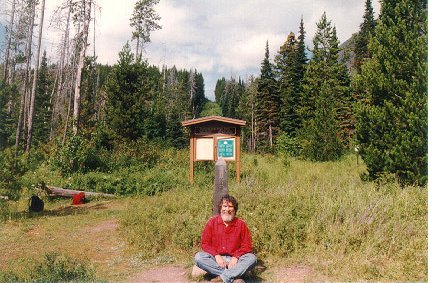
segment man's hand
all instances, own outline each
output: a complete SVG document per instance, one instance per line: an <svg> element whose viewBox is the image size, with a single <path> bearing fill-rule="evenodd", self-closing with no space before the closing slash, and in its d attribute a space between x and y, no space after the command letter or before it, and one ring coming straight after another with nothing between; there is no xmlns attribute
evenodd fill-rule
<svg viewBox="0 0 438 283"><path fill-rule="evenodd" d="M219 266L225 269L227 265L226 264L226 263L222 257L221 255L217 255L216 254L215 259Z"/></svg>
<svg viewBox="0 0 438 283"><path fill-rule="evenodd" d="M233 268L237 263L238 259L236 257L232 257L229 263L228 264L228 268Z"/></svg>

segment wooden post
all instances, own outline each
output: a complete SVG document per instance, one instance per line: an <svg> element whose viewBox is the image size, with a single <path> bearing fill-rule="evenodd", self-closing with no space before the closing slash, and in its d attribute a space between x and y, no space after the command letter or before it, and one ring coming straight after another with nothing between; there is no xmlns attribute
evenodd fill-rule
<svg viewBox="0 0 438 283"><path fill-rule="evenodd" d="M215 186L213 201L213 215L219 214L219 210L218 207L220 199L226 194L228 194L228 182L227 169L227 165L224 159L223 158L219 158L215 165L215 171L214 188Z"/></svg>
<svg viewBox="0 0 438 283"><path fill-rule="evenodd" d="M356 156L356 163L358 166L359 162L359 147L356 145L354 149Z"/></svg>
<svg viewBox="0 0 438 283"><path fill-rule="evenodd" d="M194 168L195 150L195 139L193 134L191 130L190 139L190 167L189 180L192 185L194 181Z"/></svg>
<svg viewBox="0 0 438 283"><path fill-rule="evenodd" d="M236 182L239 183L240 183L240 177L241 155L241 150L240 135L236 136L236 150L235 154L236 172Z"/></svg>

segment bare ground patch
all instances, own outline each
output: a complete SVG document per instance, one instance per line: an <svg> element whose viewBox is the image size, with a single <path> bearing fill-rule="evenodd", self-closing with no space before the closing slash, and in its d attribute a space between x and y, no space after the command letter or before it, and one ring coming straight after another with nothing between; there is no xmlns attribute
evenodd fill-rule
<svg viewBox="0 0 438 283"><path fill-rule="evenodd" d="M126 280L126 282L134 283L153 282L192 282L188 278L187 270L180 266L166 266L162 267L158 267L148 268L134 275Z"/></svg>
<svg viewBox="0 0 438 283"><path fill-rule="evenodd" d="M312 276L312 271L309 267L305 266L295 266L293 267L283 267L273 268L272 273L274 274L273 278L275 282L289 282L293 283L304 282L308 282Z"/></svg>

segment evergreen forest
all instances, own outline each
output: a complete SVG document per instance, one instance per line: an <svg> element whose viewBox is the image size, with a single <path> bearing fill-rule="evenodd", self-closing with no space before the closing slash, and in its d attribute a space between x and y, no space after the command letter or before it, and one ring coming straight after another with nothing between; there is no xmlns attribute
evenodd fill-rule
<svg viewBox="0 0 438 283"><path fill-rule="evenodd" d="M336 25L324 12L317 23L315 35L307 34L304 20L288 34L279 50L271 50L267 40L259 74L244 79L240 77L218 78L214 92L214 102L206 98L202 70L150 65L143 55L152 33L160 29L160 16L154 9L159 0L137 0L130 20L132 38L119 50L117 64L103 65L97 62L98 54L92 55L92 32L90 25L96 5L92 0L67 0L58 6L55 17L64 34L59 40L59 59L50 63L41 45L45 0L10 0L7 7L6 45L0 67L0 195L17 199L22 185L19 176L46 163L66 176L77 173L98 172L111 172L128 164L147 164L147 168L153 165L161 149L188 150L188 131L181 126L182 121L210 115L217 115L245 120L247 124L242 133L243 151L254 154L271 154L316 162L334 161L356 151L367 167L362 179L367 181L392 179L403 185L427 186L428 165L427 138L428 10L427 0L403 1L382 0L379 15L375 13L370 0L365 0L361 28L344 44L339 43ZM306 37L312 38L312 46L305 46Z"/></svg>

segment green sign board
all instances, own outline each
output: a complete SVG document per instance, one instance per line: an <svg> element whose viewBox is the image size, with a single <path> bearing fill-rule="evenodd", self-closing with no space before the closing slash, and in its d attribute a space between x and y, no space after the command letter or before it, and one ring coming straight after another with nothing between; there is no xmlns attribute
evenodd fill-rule
<svg viewBox="0 0 438 283"><path fill-rule="evenodd" d="M234 139L219 139L218 142L218 157L227 158L234 158Z"/></svg>

